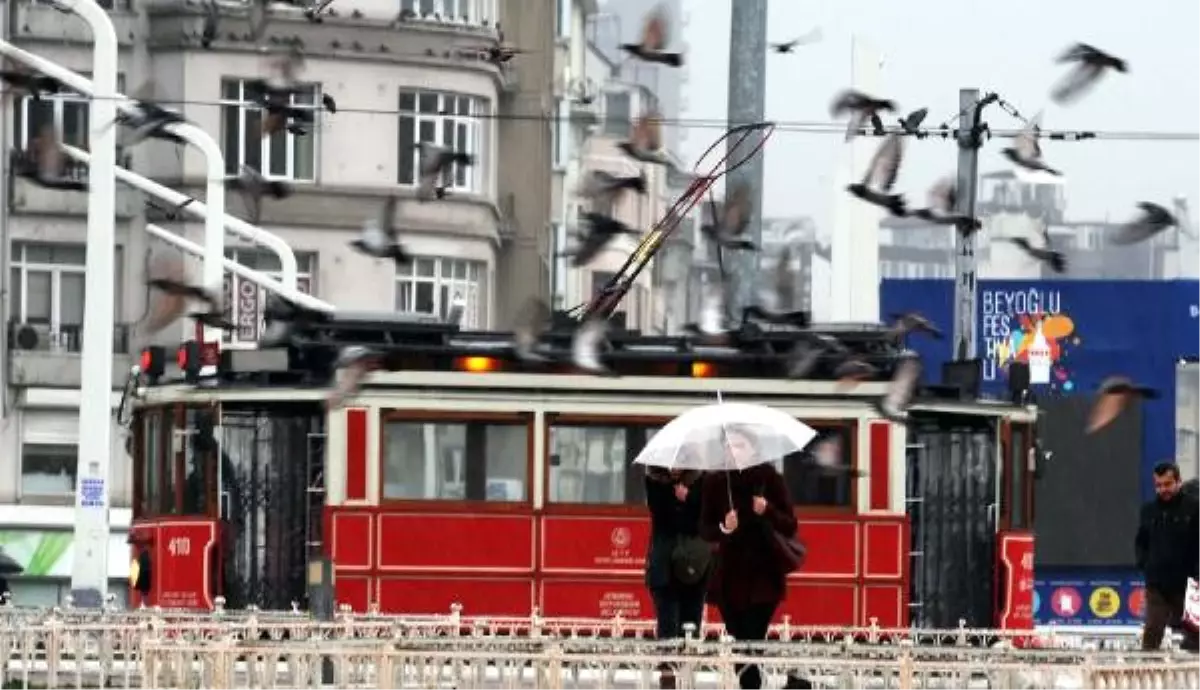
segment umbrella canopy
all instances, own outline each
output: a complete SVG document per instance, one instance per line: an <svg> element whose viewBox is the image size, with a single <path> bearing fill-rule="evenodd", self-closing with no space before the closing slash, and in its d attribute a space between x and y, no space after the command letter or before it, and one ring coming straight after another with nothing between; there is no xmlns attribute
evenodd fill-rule
<svg viewBox="0 0 1200 690"><path fill-rule="evenodd" d="M21 574L23 571L23 566L0 549L0 576L13 575Z"/></svg>
<svg viewBox="0 0 1200 690"><path fill-rule="evenodd" d="M787 455L804 449L817 435L813 429L788 414L766 406L743 403L720 403L692 409L671 421L653 436L635 460L636 464L672 469L711 471L741 470L780 459Z"/></svg>

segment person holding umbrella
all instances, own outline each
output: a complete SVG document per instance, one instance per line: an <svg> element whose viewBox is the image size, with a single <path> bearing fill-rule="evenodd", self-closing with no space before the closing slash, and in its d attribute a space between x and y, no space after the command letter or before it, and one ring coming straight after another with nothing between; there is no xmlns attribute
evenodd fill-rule
<svg viewBox="0 0 1200 690"><path fill-rule="evenodd" d="M786 576L801 565L805 550L796 538L798 528L787 486L771 463L803 450L818 436L814 430L787 413L761 405L724 401L719 403L694 408L674 419L653 436L640 453L634 463L667 469L689 469L703 471L699 535L710 544L715 556L708 578L707 598L721 613L727 632L737 640L754 641L766 638L771 620L786 591ZM741 688L761 688L763 680L758 666L737 668ZM786 688L812 687L806 680L789 677Z"/></svg>

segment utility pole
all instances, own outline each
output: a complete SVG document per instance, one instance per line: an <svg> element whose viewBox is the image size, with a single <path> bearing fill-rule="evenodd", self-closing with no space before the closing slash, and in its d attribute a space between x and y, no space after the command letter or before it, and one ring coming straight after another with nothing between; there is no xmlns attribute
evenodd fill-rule
<svg viewBox="0 0 1200 690"><path fill-rule="evenodd" d="M959 121L957 140L959 148L956 186L957 200L956 212L971 218L975 217L978 176L978 152L982 144L982 130L981 115L983 108L997 99L992 94L980 101L978 89L966 88L959 91ZM975 358L977 352L976 313L978 292L976 246L975 232L964 232L960 230L956 234L957 239L955 267L956 273L954 296L954 327L953 331L954 357L959 360Z"/></svg>
<svg viewBox="0 0 1200 690"><path fill-rule="evenodd" d="M765 121L765 96L768 6L767 0L737 0L732 3L729 66L727 117L729 126ZM727 267L733 280L734 294L730 304L726 305L727 312L740 317L743 309L751 303L761 256L763 156L757 155L726 177L726 192L744 183L749 191L750 217L746 235L758 249L725 253ZM727 152L732 160L742 159L755 143L735 136L727 141Z"/></svg>

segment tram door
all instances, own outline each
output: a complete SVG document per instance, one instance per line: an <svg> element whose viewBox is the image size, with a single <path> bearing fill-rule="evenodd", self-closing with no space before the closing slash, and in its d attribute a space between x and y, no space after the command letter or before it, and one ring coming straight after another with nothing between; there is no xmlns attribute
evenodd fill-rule
<svg viewBox="0 0 1200 690"><path fill-rule="evenodd" d="M914 626L925 628L956 628L962 620L968 627L989 627L993 626L995 554L998 505L999 453L996 420L978 416L912 414L907 455L907 501L911 527L911 617Z"/></svg>
<svg viewBox="0 0 1200 690"><path fill-rule="evenodd" d="M214 406L168 405L141 409L134 421L134 451L135 513L130 537L134 561L138 566L131 599L134 603L184 609L211 609L222 588L219 577L221 552L216 497L217 474L214 423L216 416Z"/></svg>

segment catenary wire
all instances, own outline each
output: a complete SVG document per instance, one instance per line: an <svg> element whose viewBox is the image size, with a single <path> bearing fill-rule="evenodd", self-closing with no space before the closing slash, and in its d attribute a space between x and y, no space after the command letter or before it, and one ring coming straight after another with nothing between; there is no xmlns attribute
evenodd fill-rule
<svg viewBox="0 0 1200 690"><path fill-rule="evenodd" d="M1070 141L1081 140L1164 142L1183 142L1200 141L1200 132L1136 130L1122 130L1056 129L1042 128L1040 138ZM800 134L845 136L845 122L795 120L791 121L773 120L776 131ZM727 120L696 118L659 118L660 125L667 128L725 130L731 125ZM551 114L489 113L461 117L484 120L565 123L571 119ZM337 113L328 117L334 118L343 114L353 114L397 117L403 114L418 115L396 109L346 107L339 104ZM218 107L236 105L255 105L250 102L239 103L231 101L209 100L155 100L157 104L164 106L188 106ZM950 137L955 129L944 126L934 129L920 129L930 138ZM1021 133L1022 129L990 129L992 138L1012 138ZM900 128L886 128L885 133L900 133ZM869 137L873 134L868 129L864 134ZM127 98L115 98L125 103ZM421 113L421 115L438 115L434 113Z"/></svg>

